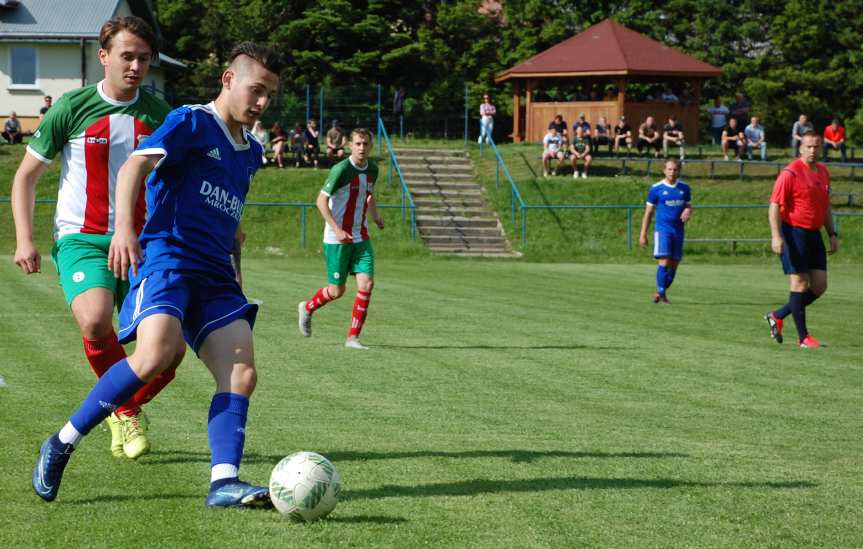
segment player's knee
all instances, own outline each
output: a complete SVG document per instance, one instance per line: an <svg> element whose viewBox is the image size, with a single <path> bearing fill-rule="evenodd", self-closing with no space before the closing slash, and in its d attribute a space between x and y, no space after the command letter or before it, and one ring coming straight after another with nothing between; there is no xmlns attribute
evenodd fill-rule
<svg viewBox="0 0 863 549"><path fill-rule="evenodd" d="M374 280L370 278L362 281L358 281L358 290L368 293L371 292L374 286Z"/></svg>
<svg viewBox="0 0 863 549"><path fill-rule="evenodd" d="M231 377L231 392L242 394L249 396L253 393L257 382L257 375L256 368L251 364L237 364Z"/></svg>
<svg viewBox="0 0 863 549"><path fill-rule="evenodd" d="M99 311L92 311L80 312L76 315L76 319L83 337L90 340L99 340L109 336L113 331L113 327L111 314L106 315Z"/></svg>
<svg viewBox="0 0 863 549"><path fill-rule="evenodd" d="M181 342L179 345L175 342L165 341L154 345L148 345L146 349L139 346L130 358L130 363L137 376L147 383L169 369L173 370L178 365L185 353L185 345Z"/></svg>
<svg viewBox="0 0 863 549"><path fill-rule="evenodd" d="M346 290L346 285L330 285L328 288L328 292L332 300L333 299L337 299L343 296Z"/></svg>

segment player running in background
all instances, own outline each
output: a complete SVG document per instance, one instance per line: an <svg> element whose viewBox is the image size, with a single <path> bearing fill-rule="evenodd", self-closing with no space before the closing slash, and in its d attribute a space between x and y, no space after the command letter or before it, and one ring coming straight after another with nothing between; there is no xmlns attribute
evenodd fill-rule
<svg viewBox="0 0 863 549"><path fill-rule="evenodd" d="M208 433L211 452L211 487L205 505L213 507L262 506L270 504L268 489L239 481L238 474L244 447L247 410L256 382L252 335L257 306L249 303L236 282L230 256L250 183L261 163L263 148L247 129L262 115L278 85L279 78L271 50L245 42L231 51L229 68L221 76L222 89L215 101L207 105L186 106L172 111L163 124L125 163L118 174L116 231L109 250L109 264L116 275L125 278L130 271L131 288L120 313L120 341L138 340L134 353L111 367L99 381L62 429L43 443L32 478L33 489L48 502L56 497L67 461L79 441L117 406L158 375L181 362L187 342L214 376L217 388L209 409ZM133 210L140 191L139 180L155 169L146 182L148 218L139 239L135 230Z"/></svg>
<svg viewBox="0 0 863 549"><path fill-rule="evenodd" d="M680 171L678 160L670 159L665 162L664 170L665 178L652 186L649 190L639 238L639 245L644 248L648 244L647 232L655 209L656 219L654 237L654 256L658 261L656 276L656 292L653 302L669 304L666 294L675 277L677 268L682 258L684 238L684 224L690 219L692 210L690 186L678 179Z"/></svg>
<svg viewBox="0 0 863 549"><path fill-rule="evenodd" d="M800 143L801 158L792 162L783 169L776 180L769 204L769 220L771 232L772 249L780 258L784 273L789 275L790 285L789 299L786 304L765 316L769 326L771 335L778 343L782 343L783 319L791 313L798 333L800 348L819 348L822 344L808 333L806 318L806 308L827 290L827 253L834 254L838 248L837 234L834 227L829 195L830 189L830 176L826 167L817 161L821 140L820 136L814 132L807 132L802 137ZM830 242L830 251L826 252L820 231L822 227L826 227Z"/></svg>
<svg viewBox="0 0 863 549"><path fill-rule="evenodd" d="M349 157L333 166L317 199L316 204L326 223L324 233L324 250L329 284L321 288L307 301L300 302L298 306L298 320L300 333L306 337L311 337L311 316L315 311L331 301L339 298L345 293L348 274L355 274L358 288L352 312L352 318L345 346L354 349L369 349L358 340L366 317L374 282L374 255L367 228L367 210L380 230L384 228L384 223L378 212L373 194L373 187L378 175L378 164L368 159L372 146L372 135L366 128L356 128L350 134L351 153Z"/></svg>
<svg viewBox="0 0 863 549"><path fill-rule="evenodd" d="M101 27L99 59L104 67L104 80L63 95L45 115L33 137L15 176L12 188L12 203L17 239L15 262L28 274L41 272L41 257L33 239L33 217L36 184L53 158L62 150L62 164L54 228L55 243L52 253L64 294L82 335L85 354L95 374L100 377L115 363L126 356L113 328L113 308L121 303L128 289L128 283L115 278L107 266L109 243L114 229L116 176L120 167L139 143L160 125L170 109L168 104L139 88L157 52L155 33L142 19L130 16L111 19ZM108 423L112 433L111 450L114 456L136 458L150 450L150 445L141 408L174 378L172 368L144 386L109 416ZM136 206L134 223L137 231L144 225L145 205L142 196Z"/></svg>

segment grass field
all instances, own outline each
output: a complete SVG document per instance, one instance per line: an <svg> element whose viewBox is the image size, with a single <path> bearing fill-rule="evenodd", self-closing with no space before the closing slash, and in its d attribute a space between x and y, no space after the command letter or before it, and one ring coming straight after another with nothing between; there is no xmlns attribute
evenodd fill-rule
<svg viewBox="0 0 863 549"><path fill-rule="evenodd" d="M859 327L863 297L859 265L831 265L829 293L809 311L810 328L830 347L807 351L771 342L760 315L786 298L785 281L774 259L751 265L683 265L670 294L673 306L651 305L653 262L625 265L476 262L422 258L381 261L364 340L374 348L365 354L341 348L349 318L349 301L332 303L315 315L314 338L302 339L296 331L295 306L322 282L322 263L316 259L258 259L245 262L248 295L264 300L255 332L260 381L251 406L243 477L263 483L279 458L299 449L319 451L334 461L344 480L343 498L329 520L309 525L291 525L275 512L211 511L202 506L208 479L206 413L213 385L201 364L188 356L173 384L148 407L154 450L136 463L111 458L108 433L97 428L83 443L69 465L58 500L47 505L33 494L28 481L40 441L62 424L94 382L49 264L41 276L23 277L6 256L0 257L0 373L7 385L0 388L0 493L3 497L1 547L149 547L332 547L336 546L443 547L853 547L863 540L860 426L863 419L863 348Z"/></svg>

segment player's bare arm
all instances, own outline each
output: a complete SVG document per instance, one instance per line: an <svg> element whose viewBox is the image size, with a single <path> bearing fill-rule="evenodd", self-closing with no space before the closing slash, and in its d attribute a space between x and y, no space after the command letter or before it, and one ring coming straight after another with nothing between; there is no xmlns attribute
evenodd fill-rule
<svg viewBox="0 0 863 549"><path fill-rule="evenodd" d="M33 238L33 219L36 193L35 189L41 175L46 170L47 164L26 152L14 177L11 192L11 202L16 234L16 248L14 260L26 275L41 272L41 257Z"/></svg>
<svg viewBox="0 0 863 549"><path fill-rule="evenodd" d="M325 221L333 230L340 243L347 244L353 241L352 235L343 230L336 221L329 206L329 196L323 192L318 195L316 202L317 207Z"/></svg>
<svg viewBox="0 0 863 549"><path fill-rule="evenodd" d="M833 223L832 206L828 204L824 225L827 231L829 236L830 248L828 252L829 255L835 254L838 250L838 237Z"/></svg>
<svg viewBox="0 0 863 549"><path fill-rule="evenodd" d="M651 204L646 204L645 210L643 218L642 223L639 239L639 245L642 247L646 247L648 243L647 234L648 228L650 224L655 208L655 206Z"/></svg>
<svg viewBox="0 0 863 549"><path fill-rule="evenodd" d="M130 157L119 170L117 177L115 205L115 231L111 241L108 256L108 267L116 277L122 280L128 280L128 271L131 265L134 275L137 275L138 266L142 260L142 252L139 240L135 230L134 221L134 209L141 187L140 182L153 170L160 159L161 155L150 155L142 156L136 155Z"/></svg>
<svg viewBox="0 0 863 549"><path fill-rule="evenodd" d="M774 253L778 255L782 254L784 247L784 242L781 231L781 217L779 204L771 202L769 205L768 216L771 233L771 247Z"/></svg>
<svg viewBox="0 0 863 549"><path fill-rule="evenodd" d="M384 221L380 215L376 205L376 201L373 195L370 195L368 199L368 209L372 216L372 218L379 229L384 230Z"/></svg>

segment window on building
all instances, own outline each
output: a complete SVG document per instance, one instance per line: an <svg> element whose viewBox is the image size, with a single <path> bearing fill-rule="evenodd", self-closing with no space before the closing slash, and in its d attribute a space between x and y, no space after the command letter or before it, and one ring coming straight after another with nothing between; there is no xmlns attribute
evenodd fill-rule
<svg viewBox="0 0 863 549"><path fill-rule="evenodd" d="M11 82L13 86L32 86L36 85L37 68L37 55L36 48L32 47L13 47L10 54L11 68Z"/></svg>

